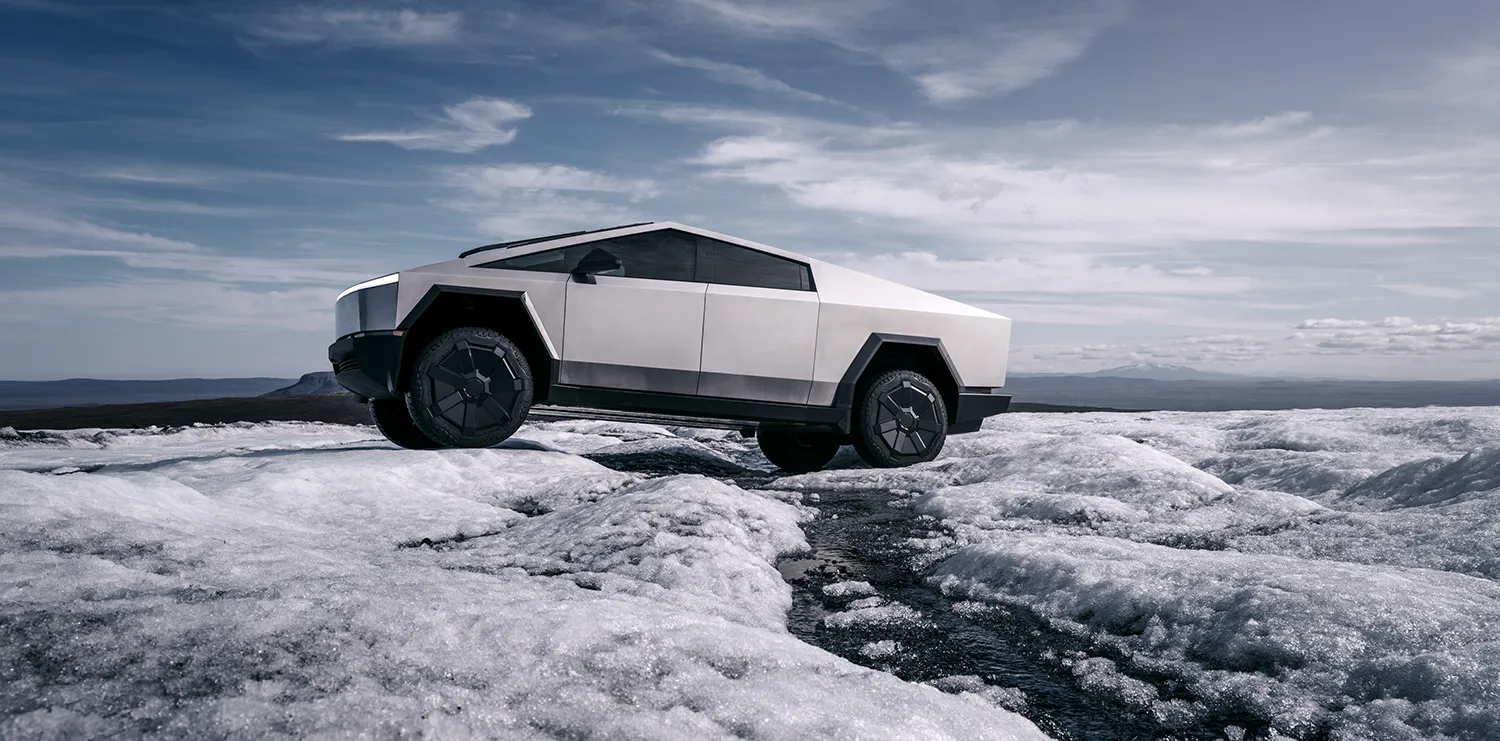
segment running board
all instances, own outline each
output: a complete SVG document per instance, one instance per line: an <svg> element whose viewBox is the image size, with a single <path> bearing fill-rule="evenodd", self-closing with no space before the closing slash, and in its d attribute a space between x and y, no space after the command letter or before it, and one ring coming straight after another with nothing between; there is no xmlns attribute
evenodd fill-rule
<svg viewBox="0 0 1500 741"><path fill-rule="evenodd" d="M539 405L531 407L527 418L543 421L575 420L579 419L639 423L713 429L737 430L748 437L753 435L758 422L742 421L690 416L597 409L593 408Z"/></svg>

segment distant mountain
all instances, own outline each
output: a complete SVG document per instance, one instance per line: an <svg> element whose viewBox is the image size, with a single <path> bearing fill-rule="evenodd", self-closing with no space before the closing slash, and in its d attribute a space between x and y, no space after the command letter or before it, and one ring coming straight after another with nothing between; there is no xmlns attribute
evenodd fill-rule
<svg viewBox="0 0 1500 741"><path fill-rule="evenodd" d="M1199 370L1185 366L1165 364L1137 363L1080 375L1091 377L1107 377L1170 381L1193 380L1243 380L1248 377L1235 374Z"/></svg>
<svg viewBox="0 0 1500 741"><path fill-rule="evenodd" d="M112 380L79 378L56 381L0 381L0 410L43 409L74 406L181 401L220 398L233 398L258 396L289 383L290 379L257 377L218 379L191 378L164 380Z"/></svg>
<svg viewBox="0 0 1500 741"><path fill-rule="evenodd" d="M332 371L319 371L305 374L294 384L262 394L264 396L285 396L348 393L335 379Z"/></svg>
<svg viewBox="0 0 1500 741"><path fill-rule="evenodd" d="M1104 407L1116 409L1203 411L1316 408L1331 409L1362 407L1389 408L1429 406L1500 406L1500 380L1452 381L1395 381L1276 379L1229 376L1206 379L1166 380L1113 376L1100 373L1083 375L1012 375L1004 387L1017 403Z"/></svg>

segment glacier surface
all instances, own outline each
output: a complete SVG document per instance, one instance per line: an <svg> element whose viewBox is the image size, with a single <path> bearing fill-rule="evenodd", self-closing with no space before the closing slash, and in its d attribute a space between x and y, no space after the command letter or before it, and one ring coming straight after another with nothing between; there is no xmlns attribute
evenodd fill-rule
<svg viewBox="0 0 1500 741"><path fill-rule="evenodd" d="M167 431L0 432L0 736L353 734L545 738L1044 738L1030 722L1006 710L1027 708L1025 694L963 675L919 685L860 667L798 640L786 630L792 593L775 564L808 548L801 525L818 516L819 491L882 491L924 524L904 546L911 570L965 613L1015 609L1036 617L1073 647L1052 658L1081 688L1153 714L1169 728L1231 717L1243 726L1225 737L1361 739L1500 739L1500 407L1427 409L1133 414L1015 414L989 420L981 432L952 438L939 460L904 470L865 469L845 450L829 469L747 489L731 483L731 471L770 471L751 442L734 434L592 421L530 425L501 449L433 452L394 451L367 428L303 424L227 425ZM824 621L826 631L883 630L858 651L871 660L921 649L902 638L919 616L860 581L842 581L822 592L853 601ZM600 465L656 459L720 476L633 474Z"/></svg>
<svg viewBox="0 0 1500 741"><path fill-rule="evenodd" d="M947 692L861 667L798 640L785 627L791 592L774 567L779 555L807 547L798 523L812 513L795 502L699 475L651 477L614 471L577 454L659 454L668 446L731 465L717 448L754 461L754 450L717 435L640 426L576 423L532 426L508 448L471 451L414 452L392 449L366 428L287 423L138 431L0 433L0 738L158 737L352 737L694 739L715 738L1044 739L1033 724L973 692Z"/></svg>

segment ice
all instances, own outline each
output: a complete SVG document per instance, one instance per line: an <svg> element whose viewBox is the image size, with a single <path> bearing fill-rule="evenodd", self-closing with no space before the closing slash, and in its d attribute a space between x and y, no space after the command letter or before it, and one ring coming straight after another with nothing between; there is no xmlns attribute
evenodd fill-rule
<svg viewBox="0 0 1500 741"><path fill-rule="evenodd" d="M827 596L836 598L855 597L868 597L876 594L876 589L867 581L843 581L825 585L821 591Z"/></svg>
<svg viewBox="0 0 1500 741"><path fill-rule="evenodd" d="M829 628L846 629L858 626L896 626L917 623L923 620L920 613L912 608L900 603L884 604L877 603L853 606L849 609L830 614L824 618L824 622ZM868 598L877 600L880 598Z"/></svg>
<svg viewBox="0 0 1500 741"><path fill-rule="evenodd" d="M828 471L777 479L770 489L749 491L717 478L763 477L771 467L739 433L600 422L528 424L507 449L432 452L398 451L365 428L290 424L0 435L0 668L5 736L160 735L384 735L675 738L907 738L1038 737L1032 726L1001 709L1023 707L1024 696L959 676L919 686L854 666L797 640L785 628L791 594L773 564L805 547L801 527L824 491L868 491L917 517L911 563L969 619L1019 609L1068 638L1048 660L1080 687L1147 711L1169 729L1215 719L1226 738L1500 739L1500 408L1267 412L1001 415L975 434L954 436L939 459L903 470L862 468L843 450ZM922 649L902 632L922 615L860 581L826 587L845 609L825 616L826 627L866 641L855 650L876 663Z"/></svg>
<svg viewBox="0 0 1500 741"><path fill-rule="evenodd" d="M799 640L785 629L792 593L773 565L782 555L806 547L799 524L810 513L776 497L696 475L658 476L617 472L574 454L674 436L636 426L550 424L518 435L542 447L418 453L372 441L368 428L268 425L46 435L0 441L0 583L0 738L273 737L928 739L1043 739L1032 723L972 695L955 695L857 666ZM712 445L740 445L730 439L684 439L666 457Z"/></svg>
<svg viewBox="0 0 1500 741"><path fill-rule="evenodd" d="M1056 658L1082 687L1146 709L1171 728L1204 717L1250 716L1291 738L1500 739L1500 527L1500 408L1198 413L1009 415L988 421L981 433L953 438L941 458L926 465L897 471L823 471L793 480L798 487L907 489L914 514L936 517L943 527L908 544L930 563L930 582L955 598L1028 611L1088 643L1089 652ZM1190 699L1169 698L1162 687L1181 687Z"/></svg>
<svg viewBox="0 0 1500 741"><path fill-rule="evenodd" d="M174 459L198 458L363 445L382 448L391 447L374 428L316 423L286 422L282 423L238 423L161 428L157 427L123 430L100 429L17 431L12 435L0 435L0 467L30 470L51 470L67 466L80 467L107 464L147 464Z"/></svg>
<svg viewBox="0 0 1500 741"><path fill-rule="evenodd" d="M859 653L866 658L877 659L889 658L898 654L901 650L902 646L898 641L888 639L884 640L871 642L865 644L859 649Z"/></svg>
<svg viewBox="0 0 1500 741"><path fill-rule="evenodd" d="M1024 710L1027 705L1026 694L1018 688L997 686L986 683L982 678L976 675L953 675L929 681L930 685L950 693L971 693L1001 707L1016 711Z"/></svg>

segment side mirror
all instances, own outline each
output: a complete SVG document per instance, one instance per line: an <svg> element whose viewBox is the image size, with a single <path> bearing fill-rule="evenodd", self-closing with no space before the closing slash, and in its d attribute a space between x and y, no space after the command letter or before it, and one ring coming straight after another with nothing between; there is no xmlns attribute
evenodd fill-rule
<svg viewBox="0 0 1500 741"><path fill-rule="evenodd" d="M594 274L604 273L621 269L622 264L619 258L615 255L602 248L595 248L584 256L577 264L572 271L573 278L581 283L595 283Z"/></svg>

